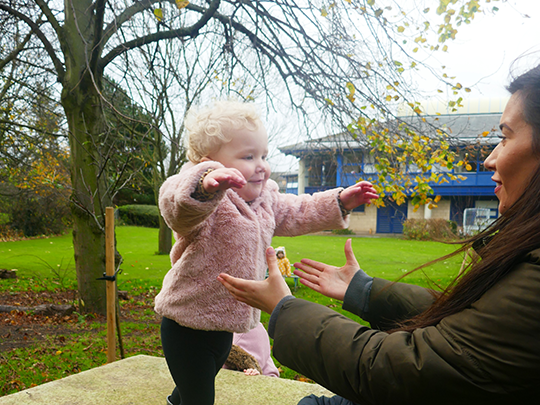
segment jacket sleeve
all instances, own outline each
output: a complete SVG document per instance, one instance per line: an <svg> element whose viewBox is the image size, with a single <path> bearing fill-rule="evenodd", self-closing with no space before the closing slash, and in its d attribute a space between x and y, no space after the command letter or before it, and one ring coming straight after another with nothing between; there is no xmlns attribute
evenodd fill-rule
<svg viewBox="0 0 540 405"><path fill-rule="evenodd" d="M343 218L338 201L338 194L341 189L339 188L313 194L303 194L299 196L292 194L279 193L276 188L273 193L274 197L274 204L273 209L275 216L276 223L275 236L296 236L329 229L338 229L347 228L349 221L349 216Z"/></svg>
<svg viewBox="0 0 540 405"><path fill-rule="evenodd" d="M416 285L394 282L378 278L374 278L371 290L367 312L355 313L359 316L370 323L372 327L377 329L386 330L394 328L398 322L408 319L425 311L434 301L436 292Z"/></svg>
<svg viewBox="0 0 540 405"><path fill-rule="evenodd" d="M418 329L413 332L395 332L391 334L361 325L323 306L298 299L292 299L283 303L276 319L273 333L275 357L283 364L313 379L330 390L348 399L361 404L454 404L494 404L526 402L528 396L535 397L539 396L538 379L540 372L540 322L538 316L540 312L540 267L538 263L523 263L491 289L468 309L445 318L437 325ZM369 306L379 307L372 299ZM398 304L398 311L408 305Z"/></svg>
<svg viewBox="0 0 540 405"><path fill-rule="evenodd" d="M217 162L205 162L196 165L188 164L188 167L183 167L179 174L169 177L160 188L159 201L160 212L168 226L174 231L183 236L189 233L207 218L216 208L219 204L223 196L224 191L218 191L212 200L202 202L191 197L197 186L199 180L204 173L209 169L216 169L224 166Z"/></svg>

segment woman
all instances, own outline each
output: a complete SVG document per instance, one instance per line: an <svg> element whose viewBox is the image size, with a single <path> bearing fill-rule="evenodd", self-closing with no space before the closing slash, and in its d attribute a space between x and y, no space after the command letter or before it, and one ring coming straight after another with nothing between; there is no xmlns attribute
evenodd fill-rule
<svg viewBox="0 0 540 405"><path fill-rule="evenodd" d="M468 241L460 251L472 246L482 259L472 263L469 270L440 294L415 286L370 277L360 270L348 241L345 247L346 265L339 268L308 260L294 265L305 272L295 271L304 284L324 294L344 301L343 307L370 322L371 328L360 325L323 306L293 298L279 275L272 252L266 252L271 274L266 281L256 283L220 275L220 279L236 298L272 314L268 331L274 339L274 355L281 363L302 373L341 396L359 404L522 404L540 396L540 65L513 80L508 89L512 95L501 119L502 140L485 161L486 168L492 171L501 215L488 229ZM343 398L336 397L329 399L314 398L301 400L301 404L337 404Z"/></svg>

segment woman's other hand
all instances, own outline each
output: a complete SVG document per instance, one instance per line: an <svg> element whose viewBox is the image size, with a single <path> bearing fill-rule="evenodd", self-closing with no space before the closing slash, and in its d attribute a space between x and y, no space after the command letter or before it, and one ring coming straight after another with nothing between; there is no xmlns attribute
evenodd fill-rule
<svg viewBox="0 0 540 405"><path fill-rule="evenodd" d="M354 255L351 244L351 239L347 239L344 249L346 258L346 264L340 268L308 259L302 259L300 263L295 263L294 267L301 270L295 270L294 274L300 277L300 282L310 288L326 296L343 301L347 289L354 275L360 268L360 267Z"/></svg>
<svg viewBox="0 0 540 405"><path fill-rule="evenodd" d="M259 309L267 313L271 314L276 305L287 295L291 295L291 291L281 274L278 268L276 255L273 247L266 248L266 258L269 270L267 279L260 281L246 280L233 277L225 273L221 273L218 277L218 279L238 301L243 302L251 306Z"/></svg>

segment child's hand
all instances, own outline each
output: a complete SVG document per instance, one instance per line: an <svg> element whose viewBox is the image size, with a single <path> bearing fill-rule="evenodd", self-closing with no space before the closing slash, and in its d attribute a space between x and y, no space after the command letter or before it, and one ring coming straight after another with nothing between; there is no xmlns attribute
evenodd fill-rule
<svg viewBox="0 0 540 405"><path fill-rule="evenodd" d="M244 374L250 376L255 376L260 375L260 372L257 370L252 368L248 368L243 370Z"/></svg>
<svg viewBox="0 0 540 405"><path fill-rule="evenodd" d="M233 187L236 188L242 188L246 183L245 179L238 169L230 168L220 168L210 172L205 176L202 184L205 190L210 193L214 193L218 191L226 190Z"/></svg>
<svg viewBox="0 0 540 405"><path fill-rule="evenodd" d="M371 202L371 200L376 199L379 197L376 191L371 183L366 181L362 181L343 190L340 195L340 199L343 205L346 210L351 210L363 204Z"/></svg>

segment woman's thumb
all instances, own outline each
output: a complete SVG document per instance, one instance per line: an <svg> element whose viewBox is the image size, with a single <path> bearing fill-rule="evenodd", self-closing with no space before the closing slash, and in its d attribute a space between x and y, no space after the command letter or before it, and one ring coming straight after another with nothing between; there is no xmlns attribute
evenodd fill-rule
<svg viewBox="0 0 540 405"><path fill-rule="evenodd" d="M344 249L345 254L347 263L352 263L350 262L356 263L357 261L355 257L354 253L352 249L352 240L350 239L349 238L346 242Z"/></svg>
<svg viewBox="0 0 540 405"><path fill-rule="evenodd" d="M270 246L266 250L266 259L268 267L269 276L270 276L274 273L279 273L279 269L277 263L277 259L276 254L274 248Z"/></svg>

